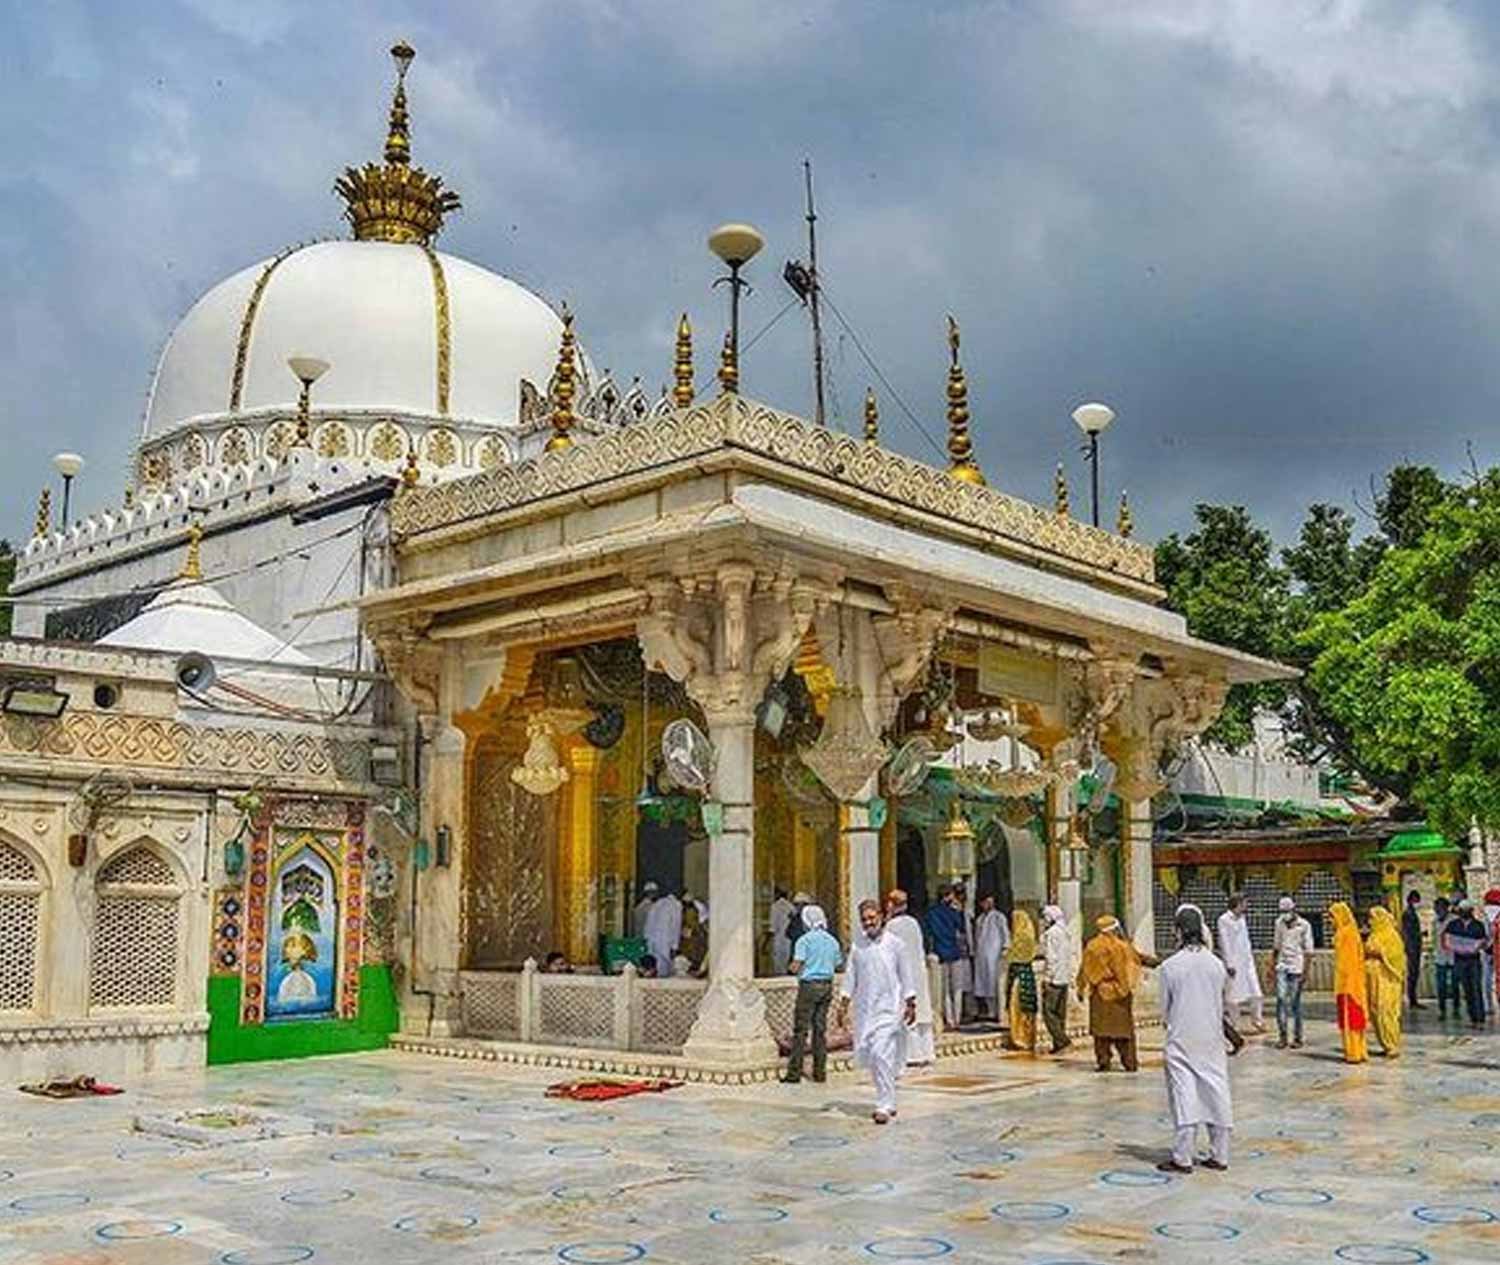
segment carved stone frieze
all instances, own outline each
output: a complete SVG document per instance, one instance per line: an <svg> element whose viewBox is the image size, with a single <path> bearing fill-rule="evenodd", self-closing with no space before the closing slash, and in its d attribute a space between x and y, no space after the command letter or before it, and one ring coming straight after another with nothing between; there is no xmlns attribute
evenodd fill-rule
<svg viewBox="0 0 1500 1265"><path fill-rule="evenodd" d="M1151 548L984 486L952 479L948 471L924 464L851 436L837 434L734 394L725 394L696 407L676 410L612 430L565 449L442 484L417 488L396 501L391 511L394 530L405 538L618 478L721 451L741 450L993 535L1001 549L1005 540L1136 581L1154 582L1154 556Z"/></svg>

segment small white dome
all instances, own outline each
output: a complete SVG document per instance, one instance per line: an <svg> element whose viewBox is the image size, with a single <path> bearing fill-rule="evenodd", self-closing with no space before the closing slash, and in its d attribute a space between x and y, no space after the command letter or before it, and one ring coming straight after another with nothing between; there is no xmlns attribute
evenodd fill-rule
<svg viewBox="0 0 1500 1265"><path fill-rule="evenodd" d="M428 254L420 245L375 241L333 241L306 246L238 272L207 292L177 325L157 365L142 438L161 436L190 417L296 406L299 385L287 366L288 355L308 355L331 362L312 392L315 409L379 409L418 414L439 415L439 286ZM447 296L450 352L447 417L507 425L517 421L520 380L525 377L544 393L556 363L562 321L542 299L511 280L453 256L436 254ZM245 360L236 374L242 340Z"/></svg>

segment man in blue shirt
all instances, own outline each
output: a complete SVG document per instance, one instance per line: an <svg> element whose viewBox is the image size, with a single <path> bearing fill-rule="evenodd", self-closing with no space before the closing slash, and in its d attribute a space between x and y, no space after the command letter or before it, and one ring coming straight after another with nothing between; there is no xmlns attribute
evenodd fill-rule
<svg viewBox="0 0 1500 1265"><path fill-rule="evenodd" d="M814 1082L823 1083L826 1079L828 1013L833 993L833 977L843 959L839 943L827 930L827 917L819 905L809 903L800 911L805 930L794 945L790 970L799 980L794 1012L794 1024L789 1061L781 1082L796 1083L801 1081L808 1035L811 1028Z"/></svg>
<svg viewBox="0 0 1500 1265"><path fill-rule="evenodd" d="M942 1008L946 1029L957 1030L962 1022L964 996L968 981L967 963L968 951L966 914L959 889L956 885L942 888L939 902L928 910L926 920L933 953L938 957L942 969L943 989Z"/></svg>

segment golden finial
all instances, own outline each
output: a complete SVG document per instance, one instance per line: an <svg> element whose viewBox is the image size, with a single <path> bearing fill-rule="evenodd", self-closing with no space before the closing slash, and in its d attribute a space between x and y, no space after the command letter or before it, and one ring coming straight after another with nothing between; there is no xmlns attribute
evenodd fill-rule
<svg viewBox="0 0 1500 1265"><path fill-rule="evenodd" d="M864 404L864 437L866 444L879 444L879 415L877 398L872 388L868 388Z"/></svg>
<svg viewBox="0 0 1500 1265"><path fill-rule="evenodd" d="M418 485L420 478L415 438L410 441L401 475L401 481L404 489L414 488Z"/></svg>
<svg viewBox="0 0 1500 1265"><path fill-rule="evenodd" d="M203 533L200 523L195 519L188 527L188 548L186 558L177 578L193 582L201 581L202 577L200 544Z"/></svg>
<svg viewBox="0 0 1500 1265"><path fill-rule="evenodd" d="M551 417L552 433L545 447L546 452L557 452L572 446L574 441L570 433L575 421L572 405L574 400L576 364L572 313L564 306L558 364L554 376L551 395L553 406Z"/></svg>
<svg viewBox="0 0 1500 1265"><path fill-rule="evenodd" d="M50 488L44 486L40 493L34 524L34 537L40 538L48 535L51 529L51 493Z"/></svg>
<svg viewBox="0 0 1500 1265"><path fill-rule="evenodd" d="M960 333L958 323L951 314L947 317L950 360L947 391L948 447L950 459L950 476L954 479L979 485L985 485L984 475L974 460L969 430L969 416L966 378L959 359Z"/></svg>
<svg viewBox="0 0 1500 1265"><path fill-rule="evenodd" d="M1117 534L1128 539L1133 533L1133 516L1128 501L1128 494L1122 490L1117 520Z"/></svg>
<svg viewBox="0 0 1500 1265"><path fill-rule="evenodd" d="M357 239L428 245L441 230L444 216L461 208L458 193L444 189L442 179L410 164L410 121L404 87L405 75L416 53L404 40L390 50L398 72L389 115L383 166L372 162L360 167L347 167L335 183L335 190L346 202L345 214Z"/></svg>
<svg viewBox="0 0 1500 1265"><path fill-rule="evenodd" d="M133 486L127 485L124 490L123 504L123 508L127 510L132 509L134 505L134 490Z"/></svg>
<svg viewBox="0 0 1500 1265"><path fill-rule="evenodd" d="M409 166L410 156L410 141L409 120L404 89L405 76L416 52L404 41L399 41L389 50L397 69L397 79L390 108L388 134L384 152L387 163Z"/></svg>
<svg viewBox="0 0 1500 1265"><path fill-rule="evenodd" d="M1057 463L1054 480L1055 511L1059 517L1067 517L1070 512L1070 504L1069 489L1062 461Z"/></svg>
<svg viewBox="0 0 1500 1265"><path fill-rule="evenodd" d="M688 316L685 311L681 317L677 329L674 368L675 383L672 394L674 404L680 408L690 407L695 397L693 363L692 331Z"/></svg>
<svg viewBox="0 0 1500 1265"><path fill-rule="evenodd" d="M739 377L736 354L731 334L726 332L721 353L718 378L722 391L726 393L737 393Z"/></svg>

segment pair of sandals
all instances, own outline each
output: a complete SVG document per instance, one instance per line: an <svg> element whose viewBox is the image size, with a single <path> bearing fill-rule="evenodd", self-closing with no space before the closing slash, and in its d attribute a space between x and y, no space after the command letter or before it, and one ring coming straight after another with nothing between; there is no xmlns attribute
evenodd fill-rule
<svg viewBox="0 0 1500 1265"><path fill-rule="evenodd" d="M880 1110L874 1112L872 1118L875 1124L880 1125L885 1125L897 1116L897 1110L893 1109L888 1112Z"/></svg>

